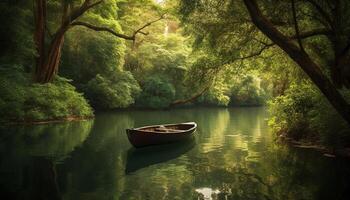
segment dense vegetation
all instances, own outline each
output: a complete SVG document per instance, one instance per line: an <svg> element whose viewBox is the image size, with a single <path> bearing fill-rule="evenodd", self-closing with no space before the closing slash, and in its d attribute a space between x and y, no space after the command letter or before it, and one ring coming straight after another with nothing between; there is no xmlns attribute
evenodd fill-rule
<svg viewBox="0 0 350 200"><path fill-rule="evenodd" d="M136 0L126 1L108 0L101 2L95 1L65 1L43 0L31 2L20 0L0 3L1 18L5 23L1 33L4 46L1 52L1 107L3 112L2 121L29 121L56 120L70 118L83 118L92 116L92 109L113 109L131 107L158 109L185 103L227 106L233 98L232 105L262 105L266 98L254 89L258 86L251 76L243 81L237 76L227 76L225 80L215 77L217 73L204 70L208 65L205 53L192 49L193 37L185 33L181 26L177 12L177 4L170 1L157 3L152 0L144 1Z"/></svg>
<svg viewBox="0 0 350 200"><path fill-rule="evenodd" d="M0 87L0 94L1 92L0 100L1 120L21 121L25 122L62 119L79 118L86 118L94 116L91 108L81 93L77 92L75 88L71 85L67 79L58 77L52 83L44 84L32 83L31 78L31 74L23 72L22 67L10 66L11 67L2 66L0 77L1 82Z"/></svg>
<svg viewBox="0 0 350 200"><path fill-rule="evenodd" d="M261 85L269 90L272 97L269 106L272 114L270 123L277 133L298 140L310 141L333 147L349 147L349 125L348 84L348 64L350 60L349 15L349 2L343 1L308 0L302 1L277 1L273 3L269 1L215 1L211 0L199 1L190 1L182 0L180 6L180 10L182 14L182 21L187 24L186 30L195 35L195 44L216 57L218 70L225 70L229 64L231 70L242 72L254 70L261 78Z"/></svg>
<svg viewBox="0 0 350 200"><path fill-rule="evenodd" d="M350 3L344 0L334 1L321 0L279 1L229 0L180 0L176 1L132 0L33 0L0 1L0 19L4 22L1 30L0 75L0 98L1 120L20 122L92 117L92 108L106 110L132 107L157 109L183 105L228 106L255 106L269 104L272 116L269 124L279 133L297 140L311 140L325 145L347 147L350 143L350 114L348 101L350 50Z"/></svg>

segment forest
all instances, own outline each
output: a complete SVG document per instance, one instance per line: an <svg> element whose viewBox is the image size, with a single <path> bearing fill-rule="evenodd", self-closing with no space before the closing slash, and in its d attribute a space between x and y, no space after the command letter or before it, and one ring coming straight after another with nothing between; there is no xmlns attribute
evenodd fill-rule
<svg viewBox="0 0 350 200"><path fill-rule="evenodd" d="M0 5L0 43L0 175L0 199L349 199L350 195L350 0L1 0ZM152 124L172 124L179 122L194 122L194 140L180 144L169 144L158 148L138 151L129 144L131 127L140 127Z"/></svg>
<svg viewBox="0 0 350 200"><path fill-rule="evenodd" d="M126 109L170 109L176 107L201 106L268 106L272 116L269 123L278 135L286 135L294 139L317 141L331 146L338 145L345 147L350 144L349 80L350 46L350 14L348 1L309 0L275 1L249 1L181 0L175 1L131 0L37 0L31 1L15 0L0 2L2 27L1 32L0 99L1 121L20 123L91 118L98 111Z"/></svg>

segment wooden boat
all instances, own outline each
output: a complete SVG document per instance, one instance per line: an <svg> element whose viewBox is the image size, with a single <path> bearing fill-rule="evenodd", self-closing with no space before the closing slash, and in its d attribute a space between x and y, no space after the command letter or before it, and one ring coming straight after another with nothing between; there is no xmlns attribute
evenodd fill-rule
<svg viewBox="0 0 350 200"><path fill-rule="evenodd" d="M128 138L130 142L135 148L147 146L163 144L175 142L183 140L192 137L192 136L196 129L197 125L195 122L188 122L186 123L173 124L157 125L147 126L136 128L126 130Z"/></svg>

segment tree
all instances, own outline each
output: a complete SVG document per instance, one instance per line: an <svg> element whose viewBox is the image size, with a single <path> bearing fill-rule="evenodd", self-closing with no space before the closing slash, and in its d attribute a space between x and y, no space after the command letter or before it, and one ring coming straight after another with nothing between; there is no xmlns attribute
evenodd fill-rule
<svg viewBox="0 0 350 200"><path fill-rule="evenodd" d="M48 29L47 23L48 19L47 14L47 10L48 0L34 0L34 14L35 27L34 36L34 40L37 52L35 76L35 81L39 83L47 83L52 81L55 74L57 73L60 61L61 52L65 33L73 27L82 26L97 31L103 31L108 32L117 37L134 41L137 34L147 34L142 30L165 17L163 15L157 19L147 23L137 29L130 35L126 35L118 33L111 29L106 27L101 27L77 20L86 12L104 2L105 0L94 1L92 0L84 0L83 3L76 7L76 1L61 0L60 6L62 10L61 15L61 20L56 31L52 34ZM51 38L47 38L47 34L52 35Z"/></svg>
<svg viewBox="0 0 350 200"><path fill-rule="evenodd" d="M255 0L243 0L219 1L213 0L193 1L181 0L180 10L186 23L189 22L190 27L197 36L196 44L207 49L213 54L222 59L224 63L234 64L238 69L242 62L250 62L251 66L260 61L253 62L249 61L263 56L264 52L272 50L294 61L297 67L303 71L320 90L340 115L350 123L349 105L337 89L347 87L350 73L347 66L350 61L350 38L349 2L341 0L333 1L318 0L284 1L276 1L272 5L271 1L259 1L260 8ZM271 62L271 57L265 57L264 63ZM278 52L277 46L284 52ZM281 60L273 60L278 64ZM286 68L294 65L285 65Z"/></svg>
<svg viewBox="0 0 350 200"><path fill-rule="evenodd" d="M305 73L309 76L312 81L320 90L343 118L350 124L350 114L349 105L339 92L333 83L337 83L340 85L344 84L349 80L345 79L338 79L340 75L339 72L339 64L344 63L350 47L350 42L341 50L342 54L339 54L339 49L340 44L338 44L339 40L337 42L337 35L342 30L335 28L338 15L341 15L340 5L342 1L335 1L330 4L334 4L334 19L328 19L330 17L321 7L316 1L310 0L308 2L315 6L321 16L329 20L329 25L333 25L332 32L326 31L330 38L334 36L335 56L334 61L335 65L331 68L333 82L321 71L321 67L311 58L303 48L301 41L302 37L299 33L297 23L295 18L295 14L293 14L295 23L296 37L298 39L299 47L287 36L277 29L271 21L263 15L255 0L244 0L244 3L249 13L253 23L272 41L287 53L289 57L295 61ZM293 12L295 12L295 6L293 6ZM326 32L318 33L314 31L317 34L322 34Z"/></svg>

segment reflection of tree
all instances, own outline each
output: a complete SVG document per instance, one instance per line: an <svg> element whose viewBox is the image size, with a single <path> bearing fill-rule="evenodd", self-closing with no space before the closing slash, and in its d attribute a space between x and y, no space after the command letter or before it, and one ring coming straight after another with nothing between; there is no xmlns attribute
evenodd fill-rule
<svg viewBox="0 0 350 200"><path fill-rule="evenodd" d="M0 181L0 188L5 191L0 191L1 194L11 196L5 199L60 199L59 190L56 181L55 162L65 159L67 155L83 143L89 134L94 121L82 121L80 122L65 123L35 126L11 127L6 127L6 133L1 129L0 144L0 171L2 174Z"/></svg>
<svg viewBox="0 0 350 200"><path fill-rule="evenodd" d="M262 108L252 108L216 109L207 108L199 109L166 111L142 112L123 112L98 115L93 126L90 121L85 125L61 125L69 128L58 127L48 130L27 132L23 131L17 134L5 133L0 136L1 159L0 165L1 177L0 182L1 188L9 194L15 195L20 189L22 194L36 193L34 188L24 187L23 179L29 185L33 185L34 177L50 177L50 170L54 169L57 173L57 184L64 199L198 199L196 189L207 188L220 192L214 195L217 199L342 199L348 194L349 189L348 180L350 173L348 162L329 162L324 158L309 152L291 149L285 146L279 146L272 142L272 136L264 120L265 114ZM149 157L141 155L145 162L136 166L137 170L131 170L129 174L125 174L126 162L138 164L139 156L130 156L135 160L128 161L127 150L131 148L125 133L125 128L150 124L176 122L181 121L196 121L199 126L196 136L196 145L192 148L176 149L173 155L163 155L157 152L151 152L155 155ZM41 195L55 187L55 182L42 179L36 185L43 182L49 183ZM34 167L34 154L39 158L43 156L55 156L36 163L38 167ZM79 145L87 133L80 133L92 129L88 138L84 141L84 145ZM72 140L76 131L75 141L67 141L64 147L63 137ZM55 144L51 141L56 137L59 141ZM43 134L49 130L53 135ZM46 145L44 141L48 142L52 145ZM64 162L57 165L57 161Z"/></svg>
<svg viewBox="0 0 350 200"><path fill-rule="evenodd" d="M114 115L107 114L97 118L92 133L85 143L84 148L78 148L64 164L58 167L60 184L65 198L72 199L197 199L198 195L194 189L206 187L219 190L218 199L276 199L320 199L316 194L328 193L329 188L335 188L331 184L337 183L337 168L325 165L324 160L315 160L315 156L293 151L287 148L281 148L273 145L271 136L266 123L263 119L265 115L264 110L260 108L214 109L207 108L203 109L164 111L121 113ZM125 135L125 128L150 124L176 122L182 121L196 121L199 126L196 136L197 143L195 147L175 159L168 160L138 170L128 175L124 175L126 151L130 146ZM332 169L330 174L321 174L328 170ZM343 189L335 189L341 195ZM342 199L332 196L327 199Z"/></svg>
<svg viewBox="0 0 350 200"><path fill-rule="evenodd" d="M262 155L260 162L264 164L259 167L259 173L263 174L265 180L273 188L274 199L344 199L345 196L349 196L350 193L344 194L344 190L349 192L348 184L347 183L350 171L347 164L344 165L343 161L341 161L342 164L328 160L320 155L316 152L308 151L301 149L292 149L285 146L278 146L276 145L269 148L268 154Z"/></svg>
<svg viewBox="0 0 350 200"><path fill-rule="evenodd" d="M202 149L201 143L205 142L212 137L216 138L215 143L211 147L223 145L224 136L224 132L229 121L229 113L227 109L215 109L210 108L206 109L194 109L189 111L177 110L171 113L171 117L167 112L156 112L151 115L156 117L148 120L151 125L151 120L160 120L160 123L168 123L172 121L191 121L195 120L198 124L197 137L198 141L195 148L180 156L176 160L172 160L142 169L137 174L128 176L125 180L125 189L119 199L127 199L132 197L135 199L191 199L196 197L196 195L192 193L193 189L194 173L192 168L196 158L192 156L198 153L198 148ZM142 114L134 117L139 118L146 117ZM200 167L205 167L205 164Z"/></svg>
<svg viewBox="0 0 350 200"><path fill-rule="evenodd" d="M24 155L37 156L48 156L57 158L66 155L75 150L73 149L82 144L89 134L93 123L93 121L89 121L85 121L65 123L51 124L40 125L32 126L28 126L12 127L6 130L10 132L5 145L9 145L7 149L11 149L15 150L14 153L19 153Z"/></svg>
<svg viewBox="0 0 350 200"><path fill-rule="evenodd" d="M225 130L218 133L227 136L220 146L215 144L216 140L210 136L215 136L215 131L220 130L215 128L211 129L208 125L204 131L212 132L209 134L199 134L201 143L213 143L206 146L214 146L219 147L212 151L206 151L200 148L195 157L190 158L193 181L194 188L203 188L207 187L220 190L219 198L224 196L228 199L315 199L316 190L319 186L315 186L315 181L311 179L306 181L305 177L309 177L313 172L315 162L307 163L305 158L300 158L299 154L294 153L289 149L284 150L272 145L272 138L265 121L263 119L265 115L263 109L251 108L247 109L238 108L230 110L230 120Z"/></svg>
<svg viewBox="0 0 350 200"><path fill-rule="evenodd" d="M116 196L123 187L123 181L120 177L124 175L124 167L125 151L122 150L130 147L125 134L125 127L133 127L133 122L129 116L125 113L118 114L102 114L97 117L90 135L84 144L84 148L79 148L71 154L69 158L64 163L58 167L60 185L65 199L116 199Z"/></svg>
<svg viewBox="0 0 350 200"><path fill-rule="evenodd" d="M228 124L229 126L230 117L228 109L204 109L197 117L198 126L200 136L199 140L201 144L201 152L206 153L220 148L224 145L225 139L225 132L227 129Z"/></svg>
<svg viewBox="0 0 350 200"><path fill-rule="evenodd" d="M61 196L59 188L56 179L56 174L55 167L54 163L50 160L46 158L42 157L32 157L30 164L26 168L23 174L23 184L21 190L16 192L17 195L11 196L18 199L35 200L60 200Z"/></svg>
<svg viewBox="0 0 350 200"><path fill-rule="evenodd" d="M218 189L221 193L217 196L223 196L227 199L268 199L272 192L270 185L267 184L261 176L252 172L247 168L243 165L237 164L229 168L224 168L214 164L210 166L206 165L207 170L204 171L200 168L195 171L195 180L193 184L197 188L205 187L209 187L214 189ZM202 165L202 163L198 165Z"/></svg>

